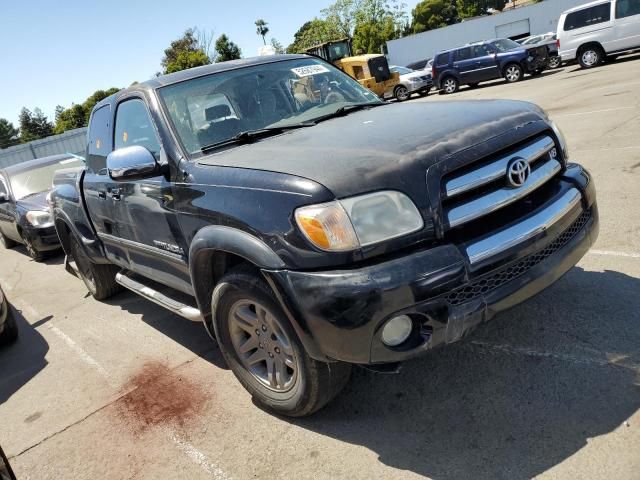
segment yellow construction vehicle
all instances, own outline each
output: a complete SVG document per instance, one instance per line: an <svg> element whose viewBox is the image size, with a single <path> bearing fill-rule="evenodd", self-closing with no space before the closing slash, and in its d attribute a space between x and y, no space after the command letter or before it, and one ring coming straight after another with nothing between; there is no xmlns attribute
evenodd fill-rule
<svg viewBox="0 0 640 480"><path fill-rule="evenodd" d="M320 57L336 66L355 79L362 85L381 97L384 97L386 92L392 92L399 81L399 74L390 71L386 57L381 54L371 54L353 55L350 38L322 43L308 49L304 53Z"/></svg>

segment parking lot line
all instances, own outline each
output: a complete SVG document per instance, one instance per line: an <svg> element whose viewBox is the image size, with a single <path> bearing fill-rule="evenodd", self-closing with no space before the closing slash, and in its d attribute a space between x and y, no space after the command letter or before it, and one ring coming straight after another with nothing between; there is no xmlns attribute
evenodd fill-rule
<svg viewBox="0 0 640 480"><path fill-rule="evenodd" d="M168 430L166 433L171 441L175 444L177 448L190 458L192 461L198 465L215 479L218 480L231 480L232 477L227 474L223 469L211 462L205 454L192 445L192 444L181 438L172 430Z"/></svg>
<svg viewBox="0 0 640 480"><path fill-rule="evenodd" d="M640 258L640 253L626 252L615 251L603 250L595 250L593 249L588 252L589 254L598 255L611 256L631 258Z"/></svg>
<svg viewBox="0 0 640 480"><path fill-rule="evenodd" d="M583 115L589 115L598 113L602 113L623 110L632 110L638 108L635 106L627 106L623 107L619 107L606 109L587 111L588 112L579 112L560 114L555 114L554 117L576 116Z"/></svg>
<svg viewBox="0 0 640 480"><path fill-rule="evenodd" d="M627 356L618 354L615 355L604 352L600 352L606 357L601 358L594 356L586 356L548 351L541 351L526 347L520 347L504 344L498 344L481 341L470 341L469 344L473 346L482 348L491 353L501 353L509 355L516 355L529 357L544 358L552 359L582 365L605 366L614 366L632 370L637 372L640 371L640 365L633 363L625 362ZM610 355L610 358L605 356Z"/></svg>

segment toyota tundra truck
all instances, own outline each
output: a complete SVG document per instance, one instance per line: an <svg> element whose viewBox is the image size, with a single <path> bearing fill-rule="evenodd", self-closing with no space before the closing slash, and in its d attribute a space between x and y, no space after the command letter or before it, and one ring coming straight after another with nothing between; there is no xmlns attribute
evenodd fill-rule
<svg viewBox="0 0 640 480"><path fill-rule="evenodd" d="M594 184L587 170L570 161L566 141L556 125L541 108L531 103L504 100L387 104L356 81L321 59L303 55L279 55L214 64L166 75L126 88L96 104L90 117L85 167L76 178L64 178L51 195L52 216L66 255L66 269L81 278L95 299L106 299L124 287L189 320L202 322L237 378L258 402L280 415L307 416L327 404L346 384L353 364L380 371L395 371L400 363L440 346L458 341L473 328L551 285L579 261L598 237L598 216ZM327 80L331 96L315 92L304 100L295 85L310 76Z"/></svg>

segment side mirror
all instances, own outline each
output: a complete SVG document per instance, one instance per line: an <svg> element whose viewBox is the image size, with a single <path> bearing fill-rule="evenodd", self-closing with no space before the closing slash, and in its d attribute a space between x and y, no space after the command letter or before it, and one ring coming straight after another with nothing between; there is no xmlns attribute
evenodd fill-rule
<svg viewBox="0 0 640 480"><path fill-rule="evenodd" d="M152 177L160 174L161 167L151 152L144 147L136 145L116 150L108 154L106 161L109 176L114 180L132 180Z"/></svg>
<svg viewBox="0 0 640 480"><path fill-rule="evenodd" d="M0 193L0 204L6 203L10 200L9 199L6 193Z"/></svg>

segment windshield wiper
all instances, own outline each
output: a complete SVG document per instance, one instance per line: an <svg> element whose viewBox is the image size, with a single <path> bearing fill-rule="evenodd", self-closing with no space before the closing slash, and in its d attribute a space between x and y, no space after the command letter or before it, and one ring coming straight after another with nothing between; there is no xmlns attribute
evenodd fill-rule
<svg viewBox="0 0 640 480"><path fill-rule="evenodd" d="M243 131L225 140L208 145L205 146L200 149L202 153L207 153L217 148L227 146L227 145L249 143L255 140L255 139L279 134L289 130L313 126L316 122L303 122L275 127L268 127L257 129Z"/></svg>
<svg viewBox="0 0 640 480"><path fill-rule="evenodd" d="M345 105L337 109L331 113L314 119L315 123L334 118L343 116L349 113L360 110L367 109L384 105L388 104L384 102L368 102L366 103L361 103L351 104Z"/></svg>

